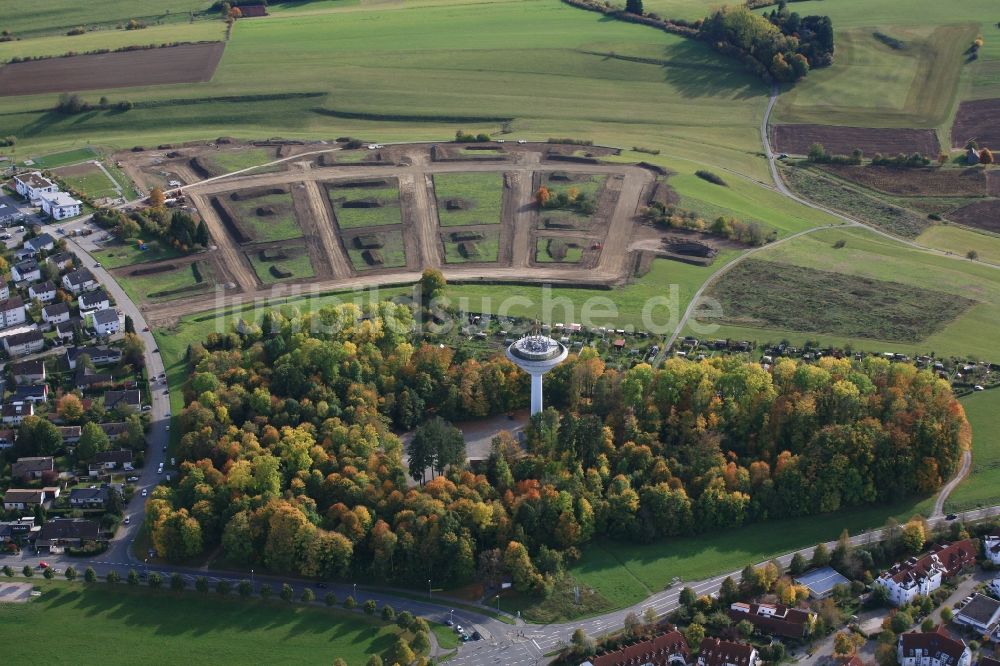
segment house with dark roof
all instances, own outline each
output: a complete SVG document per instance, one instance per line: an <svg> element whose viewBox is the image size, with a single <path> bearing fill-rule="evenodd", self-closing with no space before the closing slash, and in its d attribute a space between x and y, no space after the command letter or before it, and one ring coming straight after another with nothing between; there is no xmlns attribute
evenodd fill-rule
<svg viewBox="0 0 1000 666"><path fill-rule="evenodd" d="M71 272L63 276L62 281L63 286L73 294L77 294L95 289L99 284L96 279L88 268L84 267Z"/></svg>
<svg viewBox="0 0 1000 666"><path fill-rule="evenodd" d="M963 641L951 638L941 626L937 630L930 632L911 632L900 635L898 643L897 656L900 666L971 666L971 652Z"/></svg>
<svg viewBox="0 0 1000 666"><path fill-rule="evenodd" d="M37 330L32 330L3 337L4 346L8 354L12 357L23 356L38 352L44 349L45 340L43 334Z"/></svg>
<svg viewBox="0 0 1000 666"><path fill-rule="evenodd" d="M7 425L14 426L20 426L26 417L34 415L34 402L26 402L28 403L16 404L9 403L2 406L2 422Z"/></svg>
<svg viewBox="0 0 1000 666"><path fill-rule="evenodd" d="M76 368L75 381L76 388L82 391L92 389L102 385L111 383L113 379L112 375L107 373L99 373L88 367L81 365Z"/></svg>
<svg viewBox="0 0 1000 666"><path fill-rule="evenodd" d="M15 435L13 430L8 428L0 429L0 451L7 449L12 448L14 443Z"/></svg>
<svg viewBox="0 0 1000 666"><path fill-rule="evenodd" d="M82 509L104 509L110 499L110 489L106 484L99 487L81 488L75 488L71 490L69 498L70 507Z"/></svg>
<svg viewBox="0 0 1000 666"><path fill-rule="evenodd" d="M5 328L17 325L22 324L26 321L26 315L23 300L20 296L13 296L0 302L0 328Z"/></svg>
<svg viewBox="0 0 1000 666"><path fill-rule="evenodd" d="M133 455L132 450L124 449L98 452L95 457L95 464L102 466L104 469L113 470L121 468L127 471L132 471Z"/></svg>
<svg viewBox="0 0 1000 666"><path fill-rule="evenodd" d="M46 258L46 262L54 266L59 270L64 270L72 268L75 264L74 254L67 252L58 252L60 253L53 254Z"/></svg>
<svg viewBox="0 0 1000 666"><path fill-rule="evenodd" d="M24 247L29 248L37 254L44 251L49 251L54 249L56 241L49 233L43 233L24 242Z"/></svg>
<svg viewBox="0 0 1000 666"><path fill-rule="evenodd" d="M684 636L678 630L671 630L651 638L624 646L614 651L590 657L580 666L626 666L634 664L640 664L652 666L682 666L687 664L690 653Z"/></svg>
<svg viewBox="0 0 1000 666"><path fill-rule="evenodd" d="M77 444L82 436L82 430L81 426L60 426L59 429L64 444Z"/></svg>
<svg viewBox="0 0 1000 666"><path fill-rule="evenodd" d="M266 4L253 4L251 5L239 5L238 8L240 11L240 18L264 17L268 16Z"/></svg>
<svg viewBox="0 0 1000 666"><path fill-rule="evenodd" d="M789 607L779 604L765 604L737 602L730 605L729 615L735 624L743 620L749 621L759 632L791 638L803 638L809 635L815 626L816 614L809 611Z"/></svg>
<svg viewBox="0 0 1000 666"><path fill-rule="evenodd" d="M15 283L33 282L41 279L41 273L37 261L29 258L14 264L11 268L11 274Z"/></svg>
<svg viewBox="0 0 1000 666"><path fill-rule="evenodd" d="M45 306L42 310L42 318L45 323L52 324L56 324L70 321L70 308L67 303L61 302L52 304Z"/></svg>
<svg viewBox="0 0 1000 666"><path fill-rule="evenodd" d="M757 666L759 655L756 649L750 644L727 641L716 638L706 637L701 643L697 661L697 666Z"/></svg>
<svg viewBox="0 0 1000 666"><path fill-rule="evenodd" d="M49 389L48 384L35 384L37 385L17 386L13 396L9 401L13 404L21 404L26 402L43 403L47 401Z"/></svg>
<svg viewBox="0 0 1000 666"><path fill-rule="evenodd" d="M977 666L1000 666L1000 659L984 656L979 659Z"/></svg>
<svg viewBox="0 0 1000 666"><path fill-rule="evenodd" d="M74 347L66 349L65 356L67 364L70 369L76 370L77 366L77 359L82 355L88 356L92 364L96 366L114 364L121 361L122 355L121 350L105 347L94 347L86 346L84 347Z"/></svg>
<svg viewBox="0 0 1000 666"><path fill-rule="evenodd" d="M1000 534L984 536L982 540L985 557L995 564L1000 566Z"/></svg>
<svg viewBox="0 0 1000 666"><path fill-rule="evenodd" d="M56 299L56 287L51 281L47 280L44 282L33 284L29 287L28 292L29 298L33 300L36 299L42 303L49 303Z"/></svg>
<svg viewBox="0 0 1000 666"><path fill-rule="evenodd" d="M11 475L12 479L40 479L43 473L54 471L54 459L50 456L42 457L22 457L12 464L11 469Z"/></svg>
<svg viewBox="0 0 1000 666"><path fill-rule="evenodd" d="M874 583L882 586L887 590L890 601L897 606L908 604L918 595L927 596L941 585L943 579L952 577L964 568L975 564L976 551L970 538L947 544L934 544L928 553L920 558L910 558L904 562L895 564L880 576Z"/></svg>
<svg viewBox="0 0 1000 666"><path fill-rule="evenodd" d="M141 405L141 397L139 389L130 389L121 391L117 390L105 391L104 398L105 409L110 410L122 407L127 407L139 412Z"/></svg>
<svg viewBox="0 0 1000 666"><path fill-rule="evenodd" d="M66 547L81 547L85 542L100 541L99 525L94 521L83 519L56 518L46 522L37 533L35 540L36 552L62 553Z"/></svg>
<svg viewBox="0 0 1000 666"><path fill-rule="evenodd" d="M125 422L115 422L111 423L104 423L98 425L112 441L128 433L128 424Z"/></svg>
<svg viewBox="0 0 1000 666"><path fill-rule="evenodd" d="M981 635L992 634L1000 627L1000 601L982 594L976 594L969 602L954 614L954 622L969 627Z"/></svg>
<svg viewBox="0 0 1000 666"><path fill-rule="evenodd" d="M32 510L39 505L43 505L51 499L47 494L45 489L23 489L11 488L6 491L3 498L3 505L5 510L20 510L18 511Z"/></svg>
<svg viewBox="0 0 1000 666"><path fill-rule="evenodd" d="M32 384L46 381L46 372L45 365L42 359L34 359L12 364L10 368L15 384Z"/></svg>
<svg viewBox="0 0 1000 666"><path fill-rule="evenodd" d="M92 312L86 318L89 327L94 330L97 336L108 337L117 334L121 329L121 323L117 310L106 309Z"/></svg>
<svg viewBox="0 0 1000 666"><path fill-rule="evenodd" d="M57 338L63 341L68 341L73 339L75 331L77 327L77 321L71 317L65 321L56 323L55 328Z"/></svg>
<svg viewBox="0 0 1000 666"><path fill-rule="evenodd" d="M103 288L99 288L90 292L81 294L78 301L81 317L85 318L90 313L110 308L110 300L107 294Z"/></svg>

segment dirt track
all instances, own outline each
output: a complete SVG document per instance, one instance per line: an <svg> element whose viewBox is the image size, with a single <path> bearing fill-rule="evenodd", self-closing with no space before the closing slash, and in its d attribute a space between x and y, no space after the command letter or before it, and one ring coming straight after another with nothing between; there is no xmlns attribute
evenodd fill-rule
<svg viewBox="0 0 1000 666"><path fill-rule="evenodd" d="M378 166L318 167L300 172L276 172L219 179L186 188L192 202L202 211L218 248L212 254L231 271L239 292L231 290L223 299L230 304L267 300L295 295L415 282L424 267L439 267L451 282L506 281L605 286L626 282L633 262L628 259L641 195L655 178L649 171L633 165L545 163L537 153L525 153L512 162L432 162L426 159L426 147L418 147L405 154L409 163L393 167ZM297 212L316 271L315 279L261 288L239 246L226 231L220 219L207 204L210 195L257 187L293 184ZM331 211L323 196L322 183L371 177L391 177L398 177L407 263L404 269L386 269L358 274L350 263ZM503 210L498 261L493 263L445 264L440 233L451 229L439 227L431 179L434 173L496 171L504 173ZM599 198L592 228L566 233L589 242L581 263L534 264L534 246L537 238L565 235L536 230L537 212L532 203L532 186L538 172L565 171L609 176ZM149 306L150 319L166 325L184 314L219 307L219 296L208 294L181 302ZM603 244L601 249L589 249L590 242Z"/></svg>

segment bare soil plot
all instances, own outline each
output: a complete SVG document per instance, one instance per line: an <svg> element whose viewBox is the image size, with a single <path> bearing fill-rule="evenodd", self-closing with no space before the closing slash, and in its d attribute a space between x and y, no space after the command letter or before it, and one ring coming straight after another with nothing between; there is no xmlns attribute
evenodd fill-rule
<svg viewBox="0 0 1000 666"><path fill-rule="evenodd" d="M797 124L793 125L776 125L772 128L774 144L778 152L805 155L814 143L822 144L826 150L833 154L849 154L858 147L869 157L877 153L888 155L920 153L935 156L941 151L936 133L931 129L905 129L852 127L808 124Z"/></svg>
<svg viewBox="0 0 1000 666"><path fill-rule="evenodd" d="M711 288L711 295L720 302L723 314L722 320L725 324L900 342L919 342L940 330L977 302L955 295L886 281L752 259L737 264Z"/></svg>
<svg viewBox="0 0 1000 666"><path fill-rule="evenodd" d="M1000 200L991 199L970 204L946 214L947 219L966 226L991 232L1000 233Z"/></svg>
<svg viewBox="0 0 1000 666"><path fill-rule="evenodd" d="M941 168L898 168L878 166L834 165L822 165L823 169L845 179L885 193L907 196L958 196L967 197L986 196L988 192L987 174L981 167L963 169Z"/></svg>
<svg viewBox="0 0 1000 666"><path fill-rule="evenodd" d="M115 53L74 56L11 64L0 68L0 96L12 96L181 83L210 81L226 46L222 41Z"/></svg>
<svg viewBox="0 0 1000 666"><path fill-rule="evenodd" d="M467 144L437 144L431 147L431 159L437 162L460 161L505 161L510 158L504 146L500 144L490 143L469 143Z"/></svg>
<svg viewBox="0 0 1000 666"><path fill-rule="evenodd" d="M1000 99L987 99L962 102L959 106L951 132L951 144L957 148L963 148L969 140L973 139L977 141L980 147L1000 148L1000 125L997 121L1000 116Z"/></svg>

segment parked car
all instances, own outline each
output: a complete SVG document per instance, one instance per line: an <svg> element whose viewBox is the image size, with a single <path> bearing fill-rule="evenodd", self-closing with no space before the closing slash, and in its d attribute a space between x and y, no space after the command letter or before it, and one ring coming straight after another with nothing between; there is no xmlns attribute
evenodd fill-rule
<svg viewBox="0 0 1000 666"><path fill-rule="evenodd" d="M127 481L131 483L137 482L139 479L139 477L137 476L132 476L127 478Z"/></svg>
<svg viewBox="0 0 1000 666"><path fill-rule="evenodd" d="M125 516L124 520L124 524L127 525L131 524L130 523L130 516Z"/></svg>
<svg viewBox="0 0 1000 666"><path fill-rule="evenodd" d="M146 488L142 489L141 494L142 497L146 497L148 494L148 492Z"/></svg>
<svg viewBox="0 0 1000 666"><path fill-rule="evenodd" d="M953 520L957 519L957 515L953 513L946 515L946 520L950 521Z"/></svg>

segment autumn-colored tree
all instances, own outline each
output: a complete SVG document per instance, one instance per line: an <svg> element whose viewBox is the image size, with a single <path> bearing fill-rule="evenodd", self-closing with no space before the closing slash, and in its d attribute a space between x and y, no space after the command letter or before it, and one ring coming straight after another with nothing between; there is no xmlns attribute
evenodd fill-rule
<svg viewBox="0 0 1000 666"><path fill-rule="evenodd" d="M67 393L58 400L57 407L57 414L66 424L78 424L84 415L84 411L82 403L78 396L72 393Z"/></svg>
<svg viewBox="0 0 1000 666"><path fill-rule="evenodd" d="M865 638L859 634L849 631L842 631L835 634L834 647L834 655L854 655L858 649L865 643Z"/></svg>
<svg viewBox="0 0 1000 666"><path fill-rule="evenodd" d="M992 164L994 160L992 153L988 148L985 147L980 150L979 159L980 163L985 165Z"/></svg>
<svg viewBox="0 0 1000 666"><path fill-rule="evenodd" d="M164 206L166 198L163 189L157 186L152 188L149 195L148 200L150 206L156 208Z"/></svg>
<svg viewBox="0 0 1000 666"><path fill-rule="evenodd" d="M536 203L540 208L544 208L547 204L551 197L550 190L544 185L539 187L535 194L535 199Z"/></svg>
<svg viewBox="0 0 1000 666"><path fill-rule="evenodd" d="M926 535L924 526L922 521L918 520L912 520L903 527L901 538L904 547L909 552L914 554L921 551L926 541Z"/></svg>

